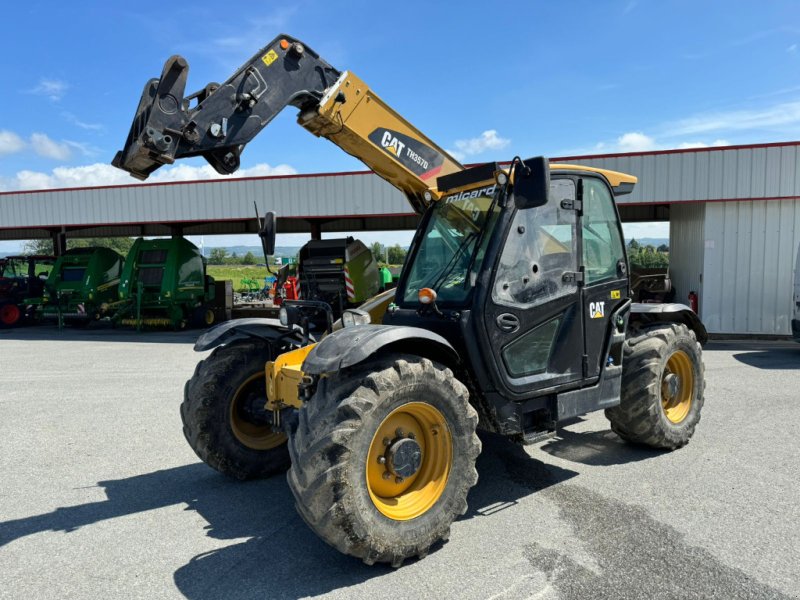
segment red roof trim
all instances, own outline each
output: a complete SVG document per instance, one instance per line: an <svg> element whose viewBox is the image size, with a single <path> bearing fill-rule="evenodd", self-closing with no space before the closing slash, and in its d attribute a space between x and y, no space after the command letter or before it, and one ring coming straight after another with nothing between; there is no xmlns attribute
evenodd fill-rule
<svg viewBox="0 0 800 600"><path fill-rule="evenodd" d="M98 190L154 186L189 185L212 183L282 179L331 177L367 175L373 175L373 171L365 170L363 171L349 171L322 173L280 175L227 178L220 178L205 180L162 182L154 183L138 183L115 185L91 186L37 190L29 190L0 192L0 196L55 192ZM560 162L593 159L689 153L764 148L788 146L800 146L800 141L789 141L768 143L681 149L661 150L641 152L583 155L549 158L553 162Z"/></svg>
<svg viewBox="0 0 800 600"><path fill-rule="evenodd" d="M617 201L617 206L621 207L626 206L656 206L661 205L684 204L710 203L729 202L748 202L771 201L785 200L790 201L795 201L800 200L800 196L775 196L771 197L758 197L736 198L722 198L703 200L671 200L644 202L621 202Z"/></svg>
<svg viewBox="0 0 800 600"><path fill-rule="evenodd" d="M788 146L800 146L800 141L789 141L785 142L780 142L723 146L717 146L694 148L674 149L647 151L623 153L614 153L560 157L556 157L549 159L553 162L560 162L572 160L580 160L625 157L676 154L734 150L751 149L755 149Z"/></svg>

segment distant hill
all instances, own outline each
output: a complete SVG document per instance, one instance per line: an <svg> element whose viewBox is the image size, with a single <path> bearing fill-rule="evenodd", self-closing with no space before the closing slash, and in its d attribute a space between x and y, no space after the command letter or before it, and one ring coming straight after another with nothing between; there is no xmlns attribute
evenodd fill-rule
<svg viewBox="0 0 800 600"><path fill-rule="evenodd" d="M247 252L251 252L255 255L257 259L263 259L263 251L261 246L232 246L228 247L223 247L231 257L235 252L240 257L244 256ZM275 256L295 256L299 251L301 247L289 246L276 246L275 252ZM217 247L207 246L204 249L204 255L209 256L212 249Z"/></svg>
<svg viewBox="0 0 800 600"><path fill-rule="evenodd" d="M669 246L669 238L649 238L643 237L641 238L638 237L634 238L625 238L625 244L630 243L631 239L635 239L642 246L646 246L651 245L657 248L657 247L661 245L665 245Z"/></svg>

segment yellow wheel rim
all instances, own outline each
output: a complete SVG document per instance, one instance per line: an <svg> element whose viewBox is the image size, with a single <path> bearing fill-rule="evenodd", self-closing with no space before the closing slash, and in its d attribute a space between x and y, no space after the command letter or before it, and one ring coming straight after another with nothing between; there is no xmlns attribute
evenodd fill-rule
<svg viewBox="0 0 800 600"><path fill-rule="evenodd" d="M445 419L439 410L426 403L412 402L395 409L380 424L371 442L366 467L366 480L370 498L378 510L388 518L400 521L410 520L420 516L430 509L440 498L446 486L453 459L452 436ZM399 477L391 472L395 467L392 458L393 451L401 444L412 445L407 440L413 440L417 444L421 459L415 472L408 477Z"/></svg>
<svg viewBox="0 0 800 600"><path fill-rule="evenodd" d="M692 405L694 389L694 373L691 360L686 352L678 350L669 357L666 367L662 376L662 407L668 420L675 424L679 424L687 417Z"/></svg>
<svg viewBox="0 0 800 600"><path fill-rule="evenodd" d="M206 325L211 325L214 323L215 319L215 315L213 310L211 309L207 309L204 313L204 321Z"/></svg>
<svg viewBox="0 0 800 600"><path fill-rule="evenodd" d="M243 383L236 391L230 405L229 413L231 430L238 441L247 447L254 450L267 450L277 447L286 442L286 435L282 433L277 433L268 425L255 424L247 420L243 407L244 403L252 401L254 393L256 397L266 399L266 383L264 374L259 372L254 374Z"/></svg>

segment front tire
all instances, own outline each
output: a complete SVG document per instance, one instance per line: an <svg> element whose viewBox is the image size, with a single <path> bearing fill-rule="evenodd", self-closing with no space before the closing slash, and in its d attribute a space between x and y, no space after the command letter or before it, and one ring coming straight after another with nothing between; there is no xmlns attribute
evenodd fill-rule
<svg viewBox="0 0 800 600"><path fill-rule="evenodd" d="M241 480L270 476L284 471L290 466L285 433L273 430L259 410L266 401L265 363L272 358L269 345L261 340L240 340L215 349L209 357L199 363L192 378L185 385L181 414L184 434L189 444L201 460L223 474Z"/></svg>
<svg viewBox="0 0 800 600"><path fill-rule="evenodd" d="M466 494L479 478L474 464L482 446L475 432L479 418L469 403L469 392L446 367L418 357L393 357L321 380L313 397L301 408L298 427L289 442L292 465L287 477L300 515L317 535L342 552L362 559L366 563L385 562L399 567L406 558L426 555L433 544L448 537L452 521L467 511Z"/></svg>
<svg viewBox="0 0 800 600"><path fill-rule="evenodd" d="M659 324L642 329L625 342L624 350L621 398L620 405L606 410L605 414L610 421L612 430L626 441L661 449L677 449L687 444L700 420L704 397L704 367L701 348L693 331L682 324Z"/></svg>

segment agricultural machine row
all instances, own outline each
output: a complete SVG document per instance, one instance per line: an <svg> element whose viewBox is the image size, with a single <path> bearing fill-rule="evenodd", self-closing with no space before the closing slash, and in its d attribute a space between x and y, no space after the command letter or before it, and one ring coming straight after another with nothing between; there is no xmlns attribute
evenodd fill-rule
<svg viewBox="0 0 800 600"><path fill-rule="evenodd" d="M182 329L188 325L207 326L225 317L223 298L218 298L217 288L225 282L216 282L206 274L206 264L197 247L185 239L177 237L169 239L136 240L127 256L123 257L112 249L97 247L71 249L61 256L17 256L0 259L0 326L11 327L23 321L52 320L77 326L85 326L104 317L109 317L113 324L138 327L167 327Z"/></svg>

